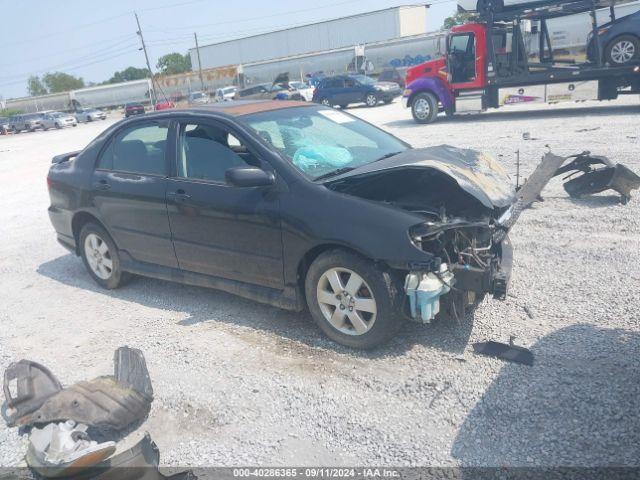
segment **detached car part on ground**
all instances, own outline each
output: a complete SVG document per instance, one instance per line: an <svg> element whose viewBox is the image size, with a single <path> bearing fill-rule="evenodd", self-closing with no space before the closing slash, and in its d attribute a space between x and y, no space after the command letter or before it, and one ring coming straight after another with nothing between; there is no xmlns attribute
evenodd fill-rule
<svg viewBox="0 0 640 480"><path fill-rule="evenodd" d="M510 275L512 250L506 233L526 205L522 197L517 197L501 165L483 154L448 146L414 149L395 137L355 117L330 108L296 102L222 102L211 107L152 114L144 118L119 122L104 132L84 150L55 157L47 179L51 201L49 213L60 243L82 257L92 278L104 288L117 288L132 273L218 289L298 312L308 308L321 329L333 340L350 347L371 348L389 339L400 328L402 316L428 324L436 315L461 318L488 294L504 299ZM535 193L536 198L557 167Z"/></svg>
<svg viewBox="0 0 640 480"><path fill-rule="evenodd" d="M116 451L116 435L145 418L149 411L153 396L153 391L143 354L140 350L120 346L114 354L114 375L99 377L90 381L83 381L64 388L53 374L43 365L29 360L22 360L12 364L5 370L3 387L5 398L2 414L8 426L31 427L30 441L26 456L27 464L40 475L49 478L85 478L118 479L139 478L160 479L167 478L158 472L158 449L147 434L135 447L113 455ZM184 479L196 478L192 473L186 472L168 478ZM103 439L99 444L92 436Z"/></svg>
<svg viewBox="0 0 640 480"><path fill-rule="evenodd" d="M102 376L90 381L82 381L65 388L47 368L36 362L24 360L12 364L5 370L3 387L6 401L2 414L8 426L21 426L70 420L87 425L116 430L121 430L135 421L143 418L148 414L153 397L153 390L143 355L139 350L121 347L114 354L114 376Z"/></svg>

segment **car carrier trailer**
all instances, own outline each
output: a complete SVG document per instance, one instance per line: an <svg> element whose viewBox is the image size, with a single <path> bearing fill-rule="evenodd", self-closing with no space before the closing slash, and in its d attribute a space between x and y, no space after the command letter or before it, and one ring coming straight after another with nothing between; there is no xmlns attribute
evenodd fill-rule
<svg viewBox="0 0 640 480"><path fill-rule="evenodd" d="M403 95L403 105L411 109L414 119L419 123L432 123L441 110L450 115L481 112L487 109L525 103L554 103L566 101L611 100L622 94L640 93L640 62L637 57L623 64L612 64L605 62L602 53L605 46L600 44L595 10L609 6L611 19L615 19L614 3L595 0L561 1L555 0L495 8L488 2L476 22L453 27L446 37L446 52L443 57L410 68L407 73L407 85ZM591 45L593 61L581 63L556 58L546 22L550 19L589 12L592 20L592 31L587 41ZM524 21L539 23L537 61L532 61L525 45L523 27Z"/></svg>

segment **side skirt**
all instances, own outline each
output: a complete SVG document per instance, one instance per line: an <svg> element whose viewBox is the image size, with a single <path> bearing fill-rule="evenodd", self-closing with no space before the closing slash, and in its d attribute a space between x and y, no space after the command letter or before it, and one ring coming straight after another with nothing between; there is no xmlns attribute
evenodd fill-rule
<svg viewBox="0 0 640 480"><path fill-rule="evenodd" d="M281 290L213 276L142 262L135 260L125 251L120 250L122 269L128 272L135 274L184 284L216 289L258 302L267 304L284 309L298 312L304 310L305 306L302 296L298 288L288 286Z"/></svg>

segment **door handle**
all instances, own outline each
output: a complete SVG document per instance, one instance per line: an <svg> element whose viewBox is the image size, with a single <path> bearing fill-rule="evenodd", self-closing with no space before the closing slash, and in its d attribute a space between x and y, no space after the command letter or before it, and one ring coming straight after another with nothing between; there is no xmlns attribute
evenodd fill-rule
<svg viewBox="0 0 640 480"><path fill-rule="evenodd" d="M109 190L111 187L109 183L105 180L103 179L93 184L94 189L99 190Z"/></svg>
<svg viewBox="0 0 640 480"><path fill-rule="evenodd" d="M178 202L183 201L185 201L191 198L191 196L185 193L185 191L181 189L178 190L174 192L168 192L166 196L174 198L174 200Z"/></svg>

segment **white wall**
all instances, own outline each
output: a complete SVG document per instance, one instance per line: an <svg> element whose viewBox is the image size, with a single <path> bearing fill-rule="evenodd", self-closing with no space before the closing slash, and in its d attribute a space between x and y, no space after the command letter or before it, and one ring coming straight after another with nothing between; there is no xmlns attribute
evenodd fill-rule
<svg viewBox="0 0 640 480"><path fill-rule="evenodd" d="M200 47L200 54L203 68L210 68L255 62L335 49L397 38L401 36L426 32L426 6L404 6L293 28ZM192 64L197 66L197 57L195 49L190 49Z"/></svg>

